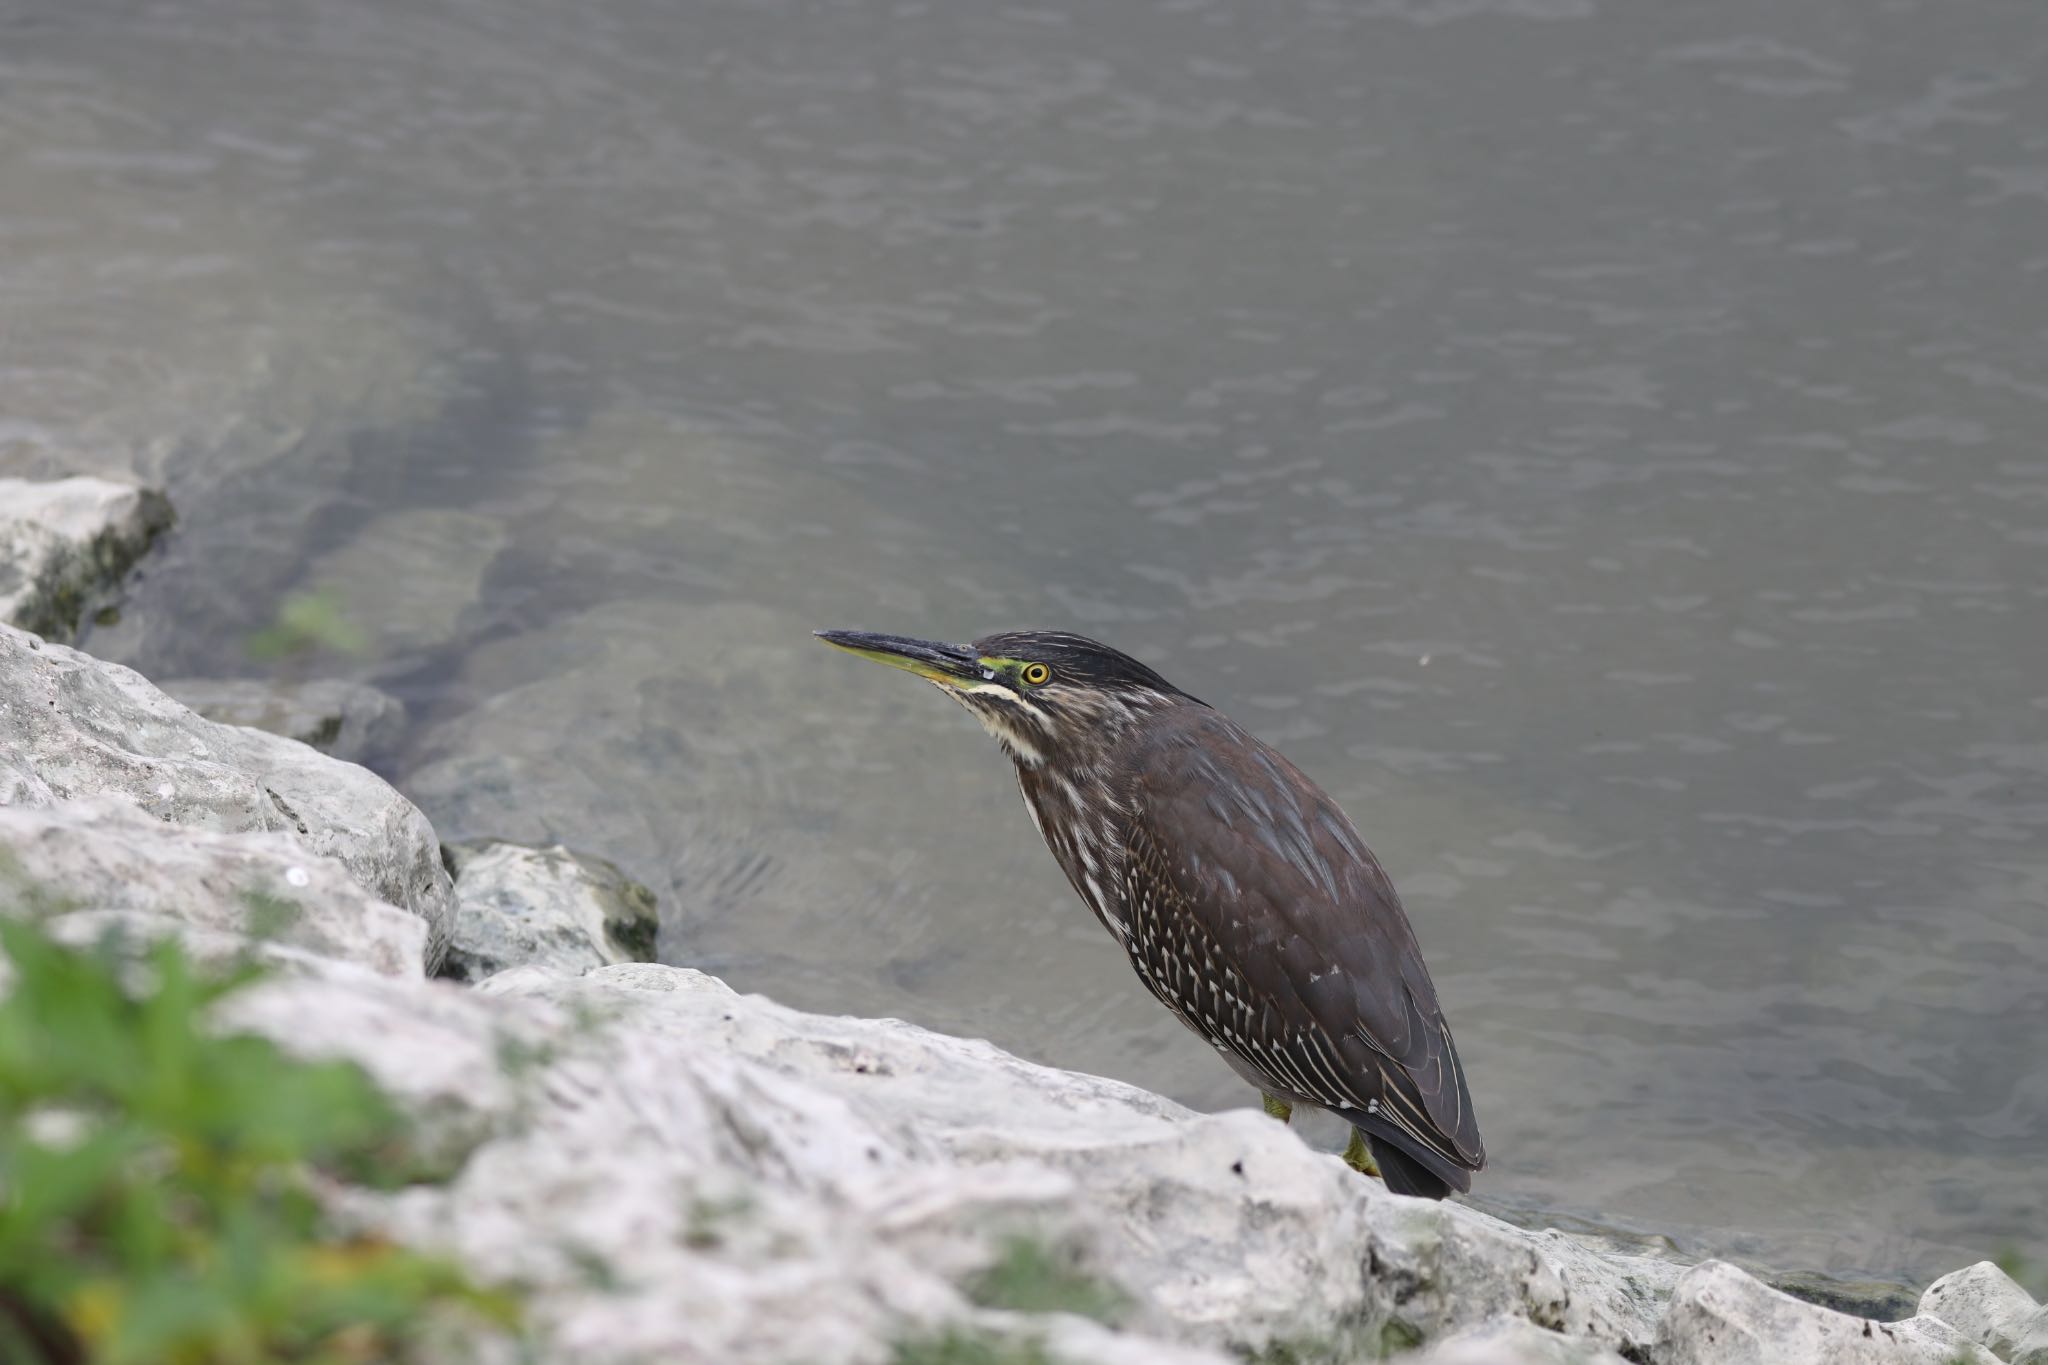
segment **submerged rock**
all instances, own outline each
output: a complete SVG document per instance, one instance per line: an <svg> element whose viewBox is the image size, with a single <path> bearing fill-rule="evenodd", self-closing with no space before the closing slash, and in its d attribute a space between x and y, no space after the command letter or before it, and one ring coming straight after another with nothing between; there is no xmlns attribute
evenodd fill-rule
<svg viewBox="0 0 2048 1365"><path fill-rule="evenodd" d="M465 655L462 685L489 700L422 729L408 749L407 789L446 838L488 837L599 849L660 896L664 934L717 961L746 962L750 981L773 994L829 1001L835 980L894 982L937 970L901 996L908 1005L972 1000L1004 991L1018 964L1008 960L930 963L934 945L915 926L987 891L987 884L946 883L927 849L901 837L896 800L845 800L837 783L787 780L760 757L770 746L798 753L824 770L862 764L863 735L818 699L810 660L792 664L782 641L808 638L809 623L780 610L734 602L710 605L678 600L608 604L479 646ZM958 812L963 802L985 803L1013 820L1015 795L979 767L942 760L935 749L916 770L919 801ZM1166 1052L1191 1047L1205 1075L1215 1067L1212 1053L1149 1001L1129 1013ZM865 849L890 867L891 895L849 886L845 848ZM908 689L879 703L914 732L930 700Z"/></svg>
<svg viewBox="0 0 2048 1365"><path fill-rule="evenodd" d="M327 544L362 512L363 489L419 479L418 452L492 377L489 363L466 361L441 308L420 308L400 279L408 267L387 261L373 290L356 270L331 271L309 262L306 226L299 211L239 194L194 194L171 217L150 217L161 207L160 188L19 156L9 161L9 204L35 204L40 231L11 237L0 261L8 364L0 369L0 472L46 478L87 466L91 472L162 488L188 517L145 581L132 584L120 626L91 635L98 652L186 676L217 671L220 652L267 623L313 546ZM124 110L119 157L154 158L180 121L138 71L111 96ZM9 82L10 115L40 104L53 117L74 96L57 82L38 94Z"/></svg>
<svg viewBox="0 0 2048 1365"><path fill-rule="evenodd" d="M184 678L161 683L163 691L207 719L221 724L250 727L289 738L353 764L395 747L404 731L406 713L403 703L383 690L360 682L332 679L297 681L236 678L222 679Z"/></svg>
<svg viewBox="0 0 2048 1365"><path fill-rule="evenodd" d="M92 477L77 477L42 482L0 477L0 620L59 641L75 638L83 622L114 599L125 575L173 519L169 502L157 491Z"/></svg>
<svg viewBox="0 0 2048 1365"><path fill-rule="evenodd" d="M538 849L494 839L443 845L444 856L453 875L457 909L451 944L440 974L470 983L513 967L532 966L572 977L595 967L653 959L658 923L655 896L608 861L556 846Z"/></svg>
<svg viewBox="0 0 2048 1365"><path fill-rule="evenodd" d="M158 821L224 833L277 832L291 835L309 855L336 858L363 891L422 918L427 930L424 966L432 971L444 953L455 904L433 829L415 807L376 775L277 735L207 722L130 670L0 625L0 805L42 807L107 794L125 797Z"/></svg>
<svg viewBox="0 0 2048 1365"><path fill-rule="evenodd" d="M385 667L443 644L458 634L462 617L481 599L485 577L510 537L504 524L493 518L458 509L414 507L392 511L359 528L352 539L308 564L303 582L308 590L333 596L350 620L367 634L367 654Z"/></svg>

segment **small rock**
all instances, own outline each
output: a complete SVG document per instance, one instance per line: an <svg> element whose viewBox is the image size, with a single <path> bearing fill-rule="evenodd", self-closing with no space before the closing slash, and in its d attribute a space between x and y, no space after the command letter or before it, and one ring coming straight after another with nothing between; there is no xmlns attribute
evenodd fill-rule
<svg viewBox="0 0 2048 1365"><path fill-rule="evenodd" d="M1937 1279L1920 1298L1918 1311L1946 1322L2001 1357L2010 1359L2027 1326L2042 1311L2029 1294L1994 1263L1985 1260Z"/></svg>
<svg viewBox="0 0 2048 1365"><path fill-rule="evenodd" d="M300 682L238 678L222 679L185 678L160 683L162 690L206 719L222 724L248 727L291 738L346 762L358 763L395 746L403 732L406 714L402 701L369 684L324 678Z"/></svg>
<svg viewBox="0 0 2048 1365"><path fill-rule="evenodd" d="M195 931L190 941L204 960L222 956L222 945L246 935L330 960L357 964L384 975L420 977L426 934L425 922L364 892L337 860L312 855L294 838L277 832L222 833L168 825L124 797L109 796L41 808L0 807L0 850L10 875L0 890L40 898L57 934L73 941L116 929L149 940L183 928Z"/></svg>
<svg viewBox="0 0 2048 1365"><path fill-rule="evenodd" d="M1998 1365L1994 1357L1949 1324L1925 1315L1888 1323L1853 1317L1811 1304L1769 1287L1727 1262L1709 1261L1688 1271L1676 1284L1652 1354L1660 1365L1769 1365L1794 1361L1809 1365Z"/></svg>
<svg viewBox="0 0 2048 1365"><path fill-rule="evenodd" d="M590 968L652 960L658 923L654 893L628 878L612 863L560 847L535 848L493 839L444 845L444 853L454 877L457 911L449 954L440 972L444 977L473 982L514 967L529 966L564 975L579 975Z"/></svg>
<svg viewBox="0 0 2048 1365"><path fill-rule="evenodd" d="M57 641L73 640L85 620L114 596L127 572L173 519L169 503L160 492L89 476L42 482L0 477L0 620Z"/></svg>

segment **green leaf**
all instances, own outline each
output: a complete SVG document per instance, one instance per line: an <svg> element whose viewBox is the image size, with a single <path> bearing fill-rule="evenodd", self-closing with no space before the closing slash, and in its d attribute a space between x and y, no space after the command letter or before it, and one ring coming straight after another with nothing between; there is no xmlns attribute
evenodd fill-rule
<svg viewBox="0 0 2048 1365"><path fill-rule="evenodd" d="M389 1183L418 1177L407 1125L363 1071L349 1064L300 1062L260 1037L221 1035L211 1022L215 1005L261 975L247 964L224 973L201 972L171 940L137 953L116 939L83 949L53 942L33 920L37 907L55 903L0 880L0 946L13 970L0 1010L0 1351L27 1350L8 1331L66 1332L97 1365L352 1365L413 1360L422 1325L454 1312L513 1328L520 1318L515 1300L472 1286L454 1265L400 1247L344 1235L314 1195L312 1171L344 1172Z"/></svg>

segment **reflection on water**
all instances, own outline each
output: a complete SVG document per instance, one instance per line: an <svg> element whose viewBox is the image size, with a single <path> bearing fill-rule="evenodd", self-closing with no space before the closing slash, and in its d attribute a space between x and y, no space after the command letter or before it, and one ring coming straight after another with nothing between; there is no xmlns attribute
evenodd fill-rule
<svg viewBox="0 0 2048 1365"><path fill-rule="evenodd" d="M183 530L97 649L164 677L244 669L236 642L294 589L342 592L377 644L356 669L407 699L415 725L391 768L448 835L555 836L622 860L664 893L666 954L807 1007L898 1014L1221 1107L1250 1096L1145 996L1036 842L999 756L966 718L920 687L819 650L810 627L863 626L958 637L1053 624L1106 636L1276 741L1344 800L1403 886L1458 1032L1494 1159L1480 1202L1673 1233L1682 1244L1840 1272L1921 1277L2033 1237L2048 1219L2048 666L2048 486L2040 30L2035 0L1639 7L1576 0L655 6L624 0L427 0L410 6L18 0L0 23L0 465L141 470L170 482Z"/></svg>

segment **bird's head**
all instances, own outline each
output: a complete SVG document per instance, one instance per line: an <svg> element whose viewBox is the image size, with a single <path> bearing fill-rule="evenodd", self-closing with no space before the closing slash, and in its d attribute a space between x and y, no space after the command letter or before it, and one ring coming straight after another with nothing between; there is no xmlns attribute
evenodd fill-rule
<svg viewBox="0 0 2048 1365"><path fill-rule="evenodd" d="M1201 704L1140 662L1108 646L1079 635L1052 631L1013 631L987 636L965 645L857 631L824 630L816 635L839 649L919 675L964 705L1019 764L1031 767L1078 762L1144 716L1167 706Z"/></svg>

